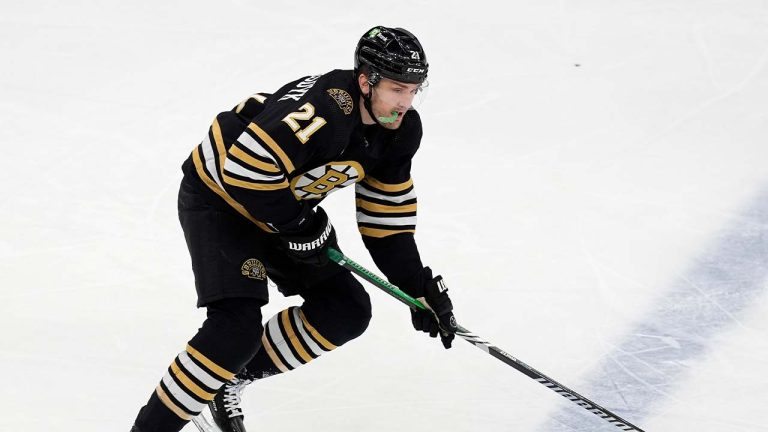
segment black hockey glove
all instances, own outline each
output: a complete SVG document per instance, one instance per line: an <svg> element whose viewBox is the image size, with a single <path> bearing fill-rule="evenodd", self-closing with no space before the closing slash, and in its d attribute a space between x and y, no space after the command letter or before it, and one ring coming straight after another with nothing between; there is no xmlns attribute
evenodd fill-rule
<svg viewBox="0 0 768 432"><path fill-rule="evenodd" d="M322 208L318 207L314 212L310 211L306 221L300 224L299 230L295 232L280 233L280 241L283 248L289 256L298 262L318 266L323 266L329 263L329 259L326 252L329 247L337 247L336 233L325 212Z"/></svg>
<svg viewBox="0 0 768 432"><path fill-rule="evenodd" d="M425 267L423 271L411 281L415 284L405 287L411 294L427 306L428 310L411 310L412 318L412 323L415 329L427 333L433 338L439 335L446 350L450 348L457 329L457 324L454 316L452 303L447 293L448 290L441 275L433 277L430 267Z"/></svg>

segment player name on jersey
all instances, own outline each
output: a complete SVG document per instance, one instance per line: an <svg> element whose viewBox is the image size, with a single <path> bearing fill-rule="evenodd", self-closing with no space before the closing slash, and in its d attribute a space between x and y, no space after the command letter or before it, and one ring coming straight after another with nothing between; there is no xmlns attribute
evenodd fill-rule
<svg viewBox="0 0 768 432"><path fill-rule="evenodd" d="M290 90L277 101L293 100L297 101L309 91L315 84L322 75L315 75L307 78L298 83L295 88Z"/></svg>

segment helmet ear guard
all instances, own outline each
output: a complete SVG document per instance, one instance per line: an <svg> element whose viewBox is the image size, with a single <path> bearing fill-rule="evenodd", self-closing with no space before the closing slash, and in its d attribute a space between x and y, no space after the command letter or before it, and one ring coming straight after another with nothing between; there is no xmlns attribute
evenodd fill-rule
<svg viewBox="0 0 768 432"><path fill-rule="evenodd" d="M368 74L368 78L367 81L370 86L374 86L380 82L382 78L381 74L378 72L373 70Z"/></svg>

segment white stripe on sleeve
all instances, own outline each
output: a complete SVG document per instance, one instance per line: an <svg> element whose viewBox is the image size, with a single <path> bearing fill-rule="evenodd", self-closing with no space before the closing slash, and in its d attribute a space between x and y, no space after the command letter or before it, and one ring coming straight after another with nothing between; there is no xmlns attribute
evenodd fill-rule
<svg viewBox="0 0 768 432"><path fill-rule="evenodd" d="M215 182L224 190L224 187L221 180L216 166L213 146L208 135L206 135L205 139L202 143L202 148L203 152L204 160L206 167L212 176Z"/></svg>
<svg viewBox="0 0 768 432"><path fill-rule="evenodd" d="M393 196L385 195L377 193L368 189L361 183L357 183L355 187L355 191L359 194L365 196L382 200L394 203L401 203L408 200L416 198L415 189L412 189L407 193L401 195Z"/></svg>
<svg viewBox="0 0 768 432"><path fill-rule="evenodd" d="M367 215L361 212L357 212L357 221L364 223L370 223L384 225L397 226L401 226L416 225L416 216L398 217L375 217Z"/></svg>
<svg viewBox="0 0 768 432"><path fill-rule="evenodd" d="M270 160L274 165L279 166L272 155L257 141L250 135L246 132L244 132L238 137L237 141L254 153L262 157Z"/></svg>
<svg viewBox="0 0 768 432"><path fill-rule="evenodd" d="M285 179L285 176L282 174L275 176L262 174L248 169L240 165L232 160L227 158L224 164L224 170L230 173L236 174L242 176L258 181L280 181Z"/></svg>

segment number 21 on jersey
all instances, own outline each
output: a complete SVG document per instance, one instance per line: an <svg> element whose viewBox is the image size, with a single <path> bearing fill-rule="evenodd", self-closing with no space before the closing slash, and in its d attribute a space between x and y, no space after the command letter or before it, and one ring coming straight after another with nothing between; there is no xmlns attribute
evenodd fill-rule
<svg viewBox="0 0 768 432"><path fill-rule="evenodd" d="M323 117L315 116L315 107L310 103L306 103L300 107L300 111L292 112L282 119L293 131L302 144L306 143L314 133L327 123ZM299 120L303 121L307 121L311 120L311 123L303 128L301 126L298 122Z"/></svg>

